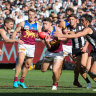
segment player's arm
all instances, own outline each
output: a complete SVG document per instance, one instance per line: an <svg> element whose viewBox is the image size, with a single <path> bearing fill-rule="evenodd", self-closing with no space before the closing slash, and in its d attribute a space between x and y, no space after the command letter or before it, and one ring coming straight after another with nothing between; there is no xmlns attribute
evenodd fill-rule
<svg viewBox="0 0 96 96"><path fill-rule="evenodd" d="M0 33L4 41L10 43L17 42L21 44L25 43L21 40L12 39L8 39L8 36L7 38L6 33L4 29L0 29Z"/></svg>
<svg viewBox="0 0 96 96"><path fill-rule="evenodd" d="M63 38L76 38L80 37L85 36L88 34L91 34L93 32L91 28L85 28L84 30L74 34L65 35L60 32L55 32L55 36L59 37L58 38L58 39L63 40ZM69 32L70 32L70 31L69 30ZM71 30L71 32L72 32L72 31Z"/></svg>
<svg viewBox="0 0 96 96"><path fill-rule="evenodd" d="M37 24L37 30L39 34L39 32L43 31L41 29L41 26L39 22ZM38 34L37 35L36 37L39 38Z"/></svg>
<svg viewBox="0 0 96 96"><path fill-rule="evenodd" d="M62 29L56 26L55 25L56 34L58 32L59 33L60 31L60 34L63 34ZM64 41L68 39L64 38L63 38Z"/></svg>
<svg viewBox="0 0 96 96"><path fill-rule="evenodd" d="M44 40L46 42L44 42L47 48L50 49L51 48L50 41L50 37L48 37L46 36Z"/></svg>
<svg viewBox="0 0 96 96"><path fill-rule="evenodd" d="M37 31L39 32L43 31L41 30L41 26L38 21L37 26Z"/></svg>
<svg viewBox="0 0 96 96"><path fill-rule="evenodd" d="M47 40L45 40L46 38L45 39L40 41L49 49L51 48L50 42Z"/></svg>
<svg viewBox="0 0 96 96"><path fill-rule="evenodd" d="M21 30L24 26L24 21L20 23L19 24L15 31L13 32L12 36L13 40L15 38L17 33L20 32L21 32Z"/></svg>

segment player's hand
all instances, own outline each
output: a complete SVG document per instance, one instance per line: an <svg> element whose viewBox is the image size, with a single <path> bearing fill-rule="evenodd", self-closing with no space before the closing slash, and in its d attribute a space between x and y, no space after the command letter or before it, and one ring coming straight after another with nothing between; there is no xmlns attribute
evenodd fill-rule
<svg viewBox="0 0 96 96"><path fill-rule="evenodd" d="M16 41L20 44L24 44L24 42L22 40L18 40Z"/></svg>
<svg viewBox="0 0 96 96"><path fill-rule="evenodd" d="M2 55L2 50L0 48L0 55Z"/></svg>
<svg viewBox="0 0 96 96"><path fill-rule="evenodd" d="M81 50L81 52L86 52L87 48L86 47L82 47Z"/></svg>
<svg viewBox="0 0 96 96"><path fill-rule="evenodd" d="M50 36L45 36L45 40L46 42L50 42Z"/></svg>

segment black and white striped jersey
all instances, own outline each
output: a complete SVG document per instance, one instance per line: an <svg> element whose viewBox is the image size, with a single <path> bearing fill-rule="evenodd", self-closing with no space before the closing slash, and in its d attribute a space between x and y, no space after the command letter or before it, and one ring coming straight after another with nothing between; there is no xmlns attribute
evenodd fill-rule
<svg viewBox="0 0 96 96"><path fill-rule="evenodd" d="M93 30L93 33L92 34L88 34L87 33L86 38L88 41L96 51L96 29L91 25L87 26Z"/></svg>
<svg viewBox="0 0 96 96"><path fill-rule="evenodd" d="M77 38L73 38L72 41L72 48L80 48L84 46L85 45L85 41L86 41L84 37L81 37ZM68 27L68 30L72 31L76 33L81 31L85 28L80 24L77 24L76 28L74 28L70 27L72 26Z"/></svg>
<svg viewBox="0 0 96 96"><path fill-rule="evenodd" d="M7 38L10 39L12 35L11 31L9 34L7 31L4 27L5 26L1 27L0 29L4 29L6 33ZM0 41L3 40L2 36L0 34Z"/></svg>

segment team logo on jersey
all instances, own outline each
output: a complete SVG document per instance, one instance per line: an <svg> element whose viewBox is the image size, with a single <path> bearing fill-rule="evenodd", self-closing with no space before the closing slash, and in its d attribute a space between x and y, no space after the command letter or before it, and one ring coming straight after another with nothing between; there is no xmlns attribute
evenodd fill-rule
<svg viewBox="0 0 96 96"><path fill-rule="evenodd" d="M26 25L24 28L25 29L29 29L29 26Z"/></svg>
<svg viewBox="0 0 96 96"><path fill-rule="evenodd" d="M35 38L35 33L31 31L27 30L25 31L26 35L25 33L24 37L29 38L31 36L33 38Z"/></svg>

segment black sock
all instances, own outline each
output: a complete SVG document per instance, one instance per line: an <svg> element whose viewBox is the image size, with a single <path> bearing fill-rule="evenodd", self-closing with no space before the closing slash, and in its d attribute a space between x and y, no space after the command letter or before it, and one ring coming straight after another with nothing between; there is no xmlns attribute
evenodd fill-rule
<svg viewBox="0 0 96 96"><path fill-rule="evenodd" d="M90 80L87 78L85 79L87 83L90 83Z"/></svg>

